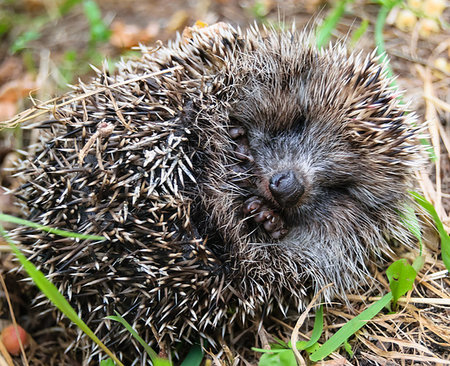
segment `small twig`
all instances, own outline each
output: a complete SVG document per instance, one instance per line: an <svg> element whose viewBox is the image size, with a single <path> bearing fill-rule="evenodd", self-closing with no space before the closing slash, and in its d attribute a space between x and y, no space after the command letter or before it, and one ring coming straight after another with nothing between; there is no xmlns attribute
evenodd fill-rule
<svg viewBox="0 0 450 366"><path fill-rule="evenodd" d="M450 104L435 97L435 96L425 93L424 93L423 97L427 100L431 101L432 102L437 106L442 109L448 112L450 112Z"/></svg>
<svg viewBox="0 0 450 366"><path fill-rule="evenodd" d="M383 35L383 29L386 22L386 19L390 10L390 8L386 6L381 6L376 21L374 33L375 42L377 47L377 54L381 56L380 61L384 62L386 66L387 72L387 76L392 79L393 75L391 68L387 59L387 57Z"/></svg>
<svg viewBox="0 0 450 366"><path fill-rule="evenodd" d="M8 351L2 341L0 341L0 351L2 355L5 358L0 358L0 366L14 366L14 363Z"/></svg>
<svg viewBox="0 0 450 366"><path fill-rule="evenodd" d="M98 138L107 137L111 135L114 129L114 127L111 123L103 122L101 123L100 123L97 130L89 139L85 145L82 149L79 154L79 162L80 166L82 164L85 157L93 144ZM101 169L103 170L103 168L101 160L98 161L98 162Z"/></svg>

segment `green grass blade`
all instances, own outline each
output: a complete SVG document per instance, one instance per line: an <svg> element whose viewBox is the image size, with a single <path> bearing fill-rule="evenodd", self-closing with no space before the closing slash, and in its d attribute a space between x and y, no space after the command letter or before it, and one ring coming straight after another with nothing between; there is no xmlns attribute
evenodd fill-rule
<svg viewBox="0 0 450 366"><path fill-rule="evenodd" d="M119 366L124 366L115 356L98 338L84 322L78 316L75 311L64 297L52 283L46 278L44 274L37 269L21 252L14 242L9 237L4 229L0 224L0 232L7 242L25 270L33 280L37 286L54 305L68 318L74 323L87 335Z"/></svg>
<svg viewBox="0 0 450 366"><path fill-rule="evenodd" d="M377 47L377 54L381 56L380 62L384 62L386 66L387 74L388 77L391 78L393 77L393 73L388 61L387 56L385 49L385 46L383 34L383 29L385 25L388 14L389 14L390 8L386 6L381 6L376 20L374 33L375 43Z"/></svg>
<svg viewBox="0 0 450 366"><path fill-rule="evenodd" d="M419 255L422 255L423 245L422 237L421 228L419 221L417 218L414 207L410 205L406 205L404 211L399 213L401 219L403 223L414 236L415 236L419 243Z"/></svg>
<svg viewBox="0 0 450 366"><path fill-rule="evenodd" d="M308 348L314 345L319 339L322 333L323 327L323 305L321 305L318 309L315 316L314 324L313 329L310 340L307 342L305 348Z"/></svg>
<svg viewBox="0 0 450 366"><path fill-rule="evenodd" d="M101 11L97 3L93 0L83 0L83 7L84 13L89 23L90 27L91 37L91 41L95 43L100 42L104 42L108 41L111 34L111 32L103 21Z"/></svg>
<svg viewBox="0 0 450 366"><path fill-rule="evenodd" d="M66 231L42 225L23 219L17 218L17 217L5 214L0 214L0 221L3 222L13 223L34 228L54 234L65 237L77 238L81 239L94 240L106 240L106 238L102 236L89 235L71 232Z"/></svg>
<svg viewBox="0 0 450 366"><path fill-rule="evenodd" d="M435 223L437 229L439 233L441 241L441 249L442 259L448 271L450 271L450 238L443 225L435 209L432 204L428 201L423 196L416 192L410 192L410 193L416 201L419 204L431 215Z"/></svg>
<svg viewBox="0 0 450 366"><path fill-rule="evenodd" d="M331 36L332 32L335 28L345 11L346 4L354 0L340 0L336 5L331 12L317 29L316 34L317 32L316 44L318 48L322 48L329 40Z"/></svg>
<svg viewBox="0 0 450 366"><path fill-rule="evenodd" d="M41 37L41 33L35 30L30 30L25 32L17 38L11 46L9 51L13 54L14 54L25 49L28 45L28 43Z"/></svg>
<svg viewBox="0 0 450 366"><path fill-rule="evenodd" d="M180 366L199 366L204 357L202 349L199 345L194 345L190 350L188 354L181 364Z"/></svg>
<svg viewBox="0 0 450 366"><path fill-rule="evenodd" d="M66 0L61 3L58 8L61 15L65 15L67 13L76 5L82 1L80 0Z"/></svg>
<svg viewBox="0 0 450 366"><path fill-rule="evenodd" d="M143 347L151 359L154 366L171 366L172 364L170 360L159 357L155 351L141 338L133 327L119 314L116 311L116 316L109 316L105 318L121 323L130 333Z"/></svg>
<svg viewBox="0 0 450 366"><path fill-rule="evenodd" d="M417 273L419 273L422 269L424 267L425 261L425 255L421 255L417 257L413 260L412 266Z"/></svg>
<svg viewBox="0 0 450 366"><path fill-rule="evenodd" d="M256 352L264 353L268 353L273 354L282 352L286 350L288 348L278 348L264 349L253 347L251 349Z"/></svg>
<svg viewBox="0 0 450 366"><path fill-rule="evenodd" d="M354 356L354 353L350 344L348 341L345 341L344 344L344 348L345 350L351 358Z"/></svg>
<svg viewBox="0 0 450 366"><path fill-rule="evenodd" d="M350 46L353 48L361 37L362 37L367 30L367 29L369 25L369 20L367 19L363 19L360 25L352 34L350 42Z"/></svg>
<svg viewBox="0 0 450 366"><path fill-rule="evenodd" d="M374 303L360 314L348 322L340 329L314 353L310 357L311 361L318 362L333 352L345 342L351 336L366 324L371 319L379 313L392 299L392 293L390 292Z"/></svg>
<svg viewBox="0 0 450 366"><path fill-rule="evenodd" d="M323 327L323 304L317 310L314 322L313 330L309 341L298 341L296 345L297 350L305 350L310 353L314 352L318 347L317 341L318 341L322 333ZM289 348L293 348L291 342L289 342L288 345Z"/></svg>

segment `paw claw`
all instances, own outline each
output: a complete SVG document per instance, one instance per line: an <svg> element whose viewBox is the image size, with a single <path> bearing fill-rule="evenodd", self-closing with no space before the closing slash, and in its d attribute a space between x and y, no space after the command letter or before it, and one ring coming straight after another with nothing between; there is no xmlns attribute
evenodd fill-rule
<svg viewBox="0 0 450 366"><path fill-rule="evenodd" d="M276 228L276 224L272 221L270 220L266 220L268 221L264 222L264 229L268 232L273 234L274 229Z"/></svg>
<svg viewBox="0 0 450 366"><path fill-rule="evenodd" d="M262 222L267 220L268 222L270 214L270 213L271 212L267 211L262 210L266 207L262 207L261 210L261 212L254 217L254 221L257 222Z"/></svg>
<svg viewBox="0 0 450 366"><path fill-rule="evenodd" d="M272 237L275 239L280 239L287 235L288 231L286 228L283 228L279 230L272 233Z"/></svg>
<svg viewBox="0 0 450 366"><path fill-rule="evenodd" d="M251 153L248 139L246 137L246 130L242 127L233 127L228 130L230 137L235 141L236 145L235 150L235 154L238 159L242 161L247 161L253 163L254 159Z"/></svg>
<svg viewBox="0 0 450 366"><path fill-rule="evenodd" d="M275 231L271 233L271 237L275 239L279 239L283 237L284 235L283 236L281 231Z"/></svg>
<svg viewBox="0 0 450 366"><path fill-rule="evenodd" d="M232 139L236 139L240 137L245 135L245 129L241 127L236 127L234 128L230 128L229 131L230 136Z"/></svg>
<svg viewBox="0 0 450 366"><path fill-rule="evenodd" d="M238 159L242 161L254 162L254 159L251 153L248 141L246 138L242 138L237 141L237 144L235 148L235 154Z"/></svg>
<svg viewBox="0 0 450 366"><path fill-rule="evenodd" d="M265 205L263 200L255 195L244 202L243 210L245 215L250 215L254 222L261 224L264 229L272 238L276 239L280 239L285 236L288 232L280 215Z"/></svg>
<svg viewBox="0 0 450 366"><path fill-rule="evenodd" d="M244 202L244 204L243 208L244 214L252 214L256 212L261 206L262 205L262 201L259 198L255 197L251 197L251 198Z"/></svg>

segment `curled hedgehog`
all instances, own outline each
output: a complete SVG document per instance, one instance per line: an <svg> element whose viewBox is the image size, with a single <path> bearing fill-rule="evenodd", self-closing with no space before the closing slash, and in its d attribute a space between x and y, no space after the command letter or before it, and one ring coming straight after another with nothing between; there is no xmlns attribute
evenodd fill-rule
<svg viewBox="0 0 450 366"><path fill-rule="evenodd" d="M335 284L324 292L325 302L337 297L345 299L345 294L371 279L368 265L372 259L389 252L393 242L412 244L413 240L400 216L410 201L407 192L414 184L414 173L422 158L415 118L400 104L383 65L375 55L348 54L343 44L317 51L309 33L253 29L243 32L221 22L212 26L188 28L176 41L152 50L141 46L142 58L119 63L115 75L97 69L97 76L87 84L81 83L54 108L53 119L36 124L43 132L39 148L21 164L26 183L16 192L29 218L42 224L88 234L102 235L108 240L96 242L63 238L29 229L16 230L14 234L27 253L70 300L77 311L107 345L129 340L130 335L104 317L118 312L126 318L148 343L156 338L160 344L206 339L214 346L214 336L261 320L276 310L285 314L290 310L300 311L316 292L329 283Z"/></svg>

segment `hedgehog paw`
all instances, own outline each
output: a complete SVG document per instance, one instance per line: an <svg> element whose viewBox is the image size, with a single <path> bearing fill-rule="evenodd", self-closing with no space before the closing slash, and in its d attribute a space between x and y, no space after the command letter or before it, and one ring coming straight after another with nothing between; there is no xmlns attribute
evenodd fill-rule
<svg viewBox="0 0 450 366"><path fill-rule="evenodd" d="M245 215L251 215L252 219L257 223L259 223L263 226L265 230L272 238L276 239L280 239L286 235L288 231L285 227L284 223L280 215L266 205L264 203L263 199L256 196L252 196L252 197L245 201L244 204L243 211Z"/></svg>
<svg viewBox="0 0 450 366"><path fill-rule="evenodd" d="M247 162L253 163L254 159L251 153L249 144L248 140L246 136L246 130L241 127L234 127L229 129L229 133L230 137L234 140L236 144L235 149L235 154L238 159L242 161Z"/></svg>

